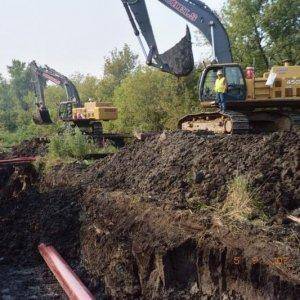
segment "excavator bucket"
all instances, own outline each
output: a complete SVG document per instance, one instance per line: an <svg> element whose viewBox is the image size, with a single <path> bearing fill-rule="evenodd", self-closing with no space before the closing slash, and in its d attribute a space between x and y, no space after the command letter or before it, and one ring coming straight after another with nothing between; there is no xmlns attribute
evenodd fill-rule
<svg viewBox="0 0 300 300"><path fill-rule="evenodd" d="M162 62L167 68L167 72L179 77L186 76L191 73L194 67L194 59L192 49L191 35L188 25L187 27L186 34L184 38L178 43L173 47L164 53L159 56Z"/></svg>
<svg viewBox="0 0 300 300"><path fill-rule="evenodd" d="M48 110L49 109L38 109L35 115L33 116L33 120L35 124L40 125L48 125L53 123L51 119L50 114Z"/></svg>

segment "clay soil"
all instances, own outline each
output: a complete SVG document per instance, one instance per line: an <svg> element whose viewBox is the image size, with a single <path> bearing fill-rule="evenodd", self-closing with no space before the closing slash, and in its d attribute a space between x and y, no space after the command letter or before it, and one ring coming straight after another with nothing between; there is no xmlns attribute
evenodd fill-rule
<svg viewBox="0 0 300 300"><path fill-rule="evenodd" d="M300 207L300 136L295 133L278 133L269 135L225 136L197 136L189 133L175 132L155 136L143 142L135 142L114 155L90 164L82 162L57 166L46 173L38 174L32 166L7 167L1 171L0 190L0 254L3 270L9 266L22 266L29 268L44 265L37 251L37 245L42 242L51 244L70 262L78 269L82 278L95 294L115 299L297 299L300 293L299 226L286 217L291 214L297 215ZM260 209L247 220L239 221L224 215L221 208L227 197L229 184L238 176L244 176L260 201ZM14 154L26 153L21 144ZM40 150L32 149L29 155L38 155Z"/></svg>

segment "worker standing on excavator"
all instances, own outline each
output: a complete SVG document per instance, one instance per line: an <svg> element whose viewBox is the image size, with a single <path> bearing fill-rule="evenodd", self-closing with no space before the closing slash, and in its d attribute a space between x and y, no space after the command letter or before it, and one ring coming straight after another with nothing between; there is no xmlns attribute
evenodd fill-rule
<svg viewBox="0 0 300 300"><path fill-rule="evenodd" d="M226 97L227 85L227 81L224 75L222 70L218 70L217 74L217 78L215 84L215 91L217 96L217 100L220 108L223 113L226 109Z"/></svg>

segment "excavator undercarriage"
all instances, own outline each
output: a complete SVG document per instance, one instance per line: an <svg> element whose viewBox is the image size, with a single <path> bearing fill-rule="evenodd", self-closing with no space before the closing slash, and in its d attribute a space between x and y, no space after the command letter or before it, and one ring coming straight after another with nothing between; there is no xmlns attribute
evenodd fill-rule
<svg viewBox="0 0 300 300"><path fill-rule="evenodd" d="M235 111L217 112L195 114L186 116L179 121L178 128L185 131L197 132L204 131L209 133L230 134L264 133L278 131L300 131L300 111L261 110L263 111L257 111L239 112Z"/></svg>

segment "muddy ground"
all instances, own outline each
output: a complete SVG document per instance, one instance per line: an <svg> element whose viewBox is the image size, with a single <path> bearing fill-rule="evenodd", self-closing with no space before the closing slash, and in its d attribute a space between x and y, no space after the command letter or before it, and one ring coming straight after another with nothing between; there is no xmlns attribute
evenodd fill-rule
<svg viewBox="0 0 300 300"><path fill-rule="evenodd" d="M69 261L78 267L83 279L94 293L116 299L295 299L300 293L299 226L286 217L290 214L297 215L300 204L300 136L294 133L281 133L264 136L197 136L188 133L176 132L162 134L142 142L135 142L114 155L92 163L76 162L72 164L56 166L46 174L39 174L31 167L2 169L0 179L0 218L1 226L0 255L3 267L23 265L29 269L43 264L36 249L40 242L51 243ZM228 194L228 187L233 178L241 175L246 177L262 204L259 212L254 212L250 219L243 222L227 218L220 210ZM45 154L47 145L41 147L42 151L30 148L30 155ZM23 143L13 154L24 153L29 144Z"/></svg>

